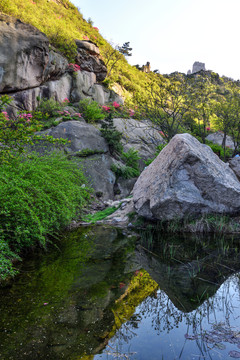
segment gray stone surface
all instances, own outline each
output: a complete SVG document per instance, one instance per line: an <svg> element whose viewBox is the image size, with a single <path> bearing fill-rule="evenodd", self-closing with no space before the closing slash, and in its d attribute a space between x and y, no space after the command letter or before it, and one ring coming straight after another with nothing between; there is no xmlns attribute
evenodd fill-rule
<svg viewBox="0 0 240 360"><path fill-rule="evenodd" d="M97 81L102 81L106 78L107 72L107 68L100 55L99 48L94 44L90 41L83 41L77 40L76 39L77 51L76 63L81 66L81 70L95 73Z"/></svg>
<svg viewBox="0 0 240 360"><path fill-rule="evenodd" d="M216 132L211 134L209 134L206 138L206 139L214 143L222 146L223 138L223 133L219 131ZM226 147L229 147L230 149L234 149L234 143L231 137L227 135L226 140Z"/></svg>
<svg viewBox="0 0 240 360"><path fill-rule="evenodd" d="M230 167L234 172L239 180L240 180L240 157L238 156L239 157L235 157L229 161L229 165Z"/></svg>
<svg viewBox="0 0 240 360"><path fill-rule="evenodd" d="M100 155L95 155L87 157L88 158L79 159L79 163L83 170L83 171L89 182L89 185L92 186L96 195L103 200L114 199L114 184L116 179L115 175L111 170L111 166L113 162L111 156L107 154L98 154Z"/></svg>
<svg viewBox="0 0 240 360"><path fill-rule="evenodd" d="M72 83L72 76L66 73L60 79L46 82L45 84L38 87L28 89L16 92L12 96L13 102L11 108L13 112L24 109L28 111L32 111L36 109L40 102L43 98L47 99L52 98L57 101L62 102L66 98L70 98Z"/></svg>
<svg viewBox="0 0 240 360"><path fill-rule="evenodd" d="M124 151L128 151L131 148L138 150L139 154L143 160L146 160L153 157L156 151L156 146L161 144L165 142L161 135L160 135L159 131L155 130L151 122L146 120L140 121L133 119L123 119L119 118L114 120L114 125L116 126L117 130L121 132L123 136L122 141L124 147Z"/></svg>
<svg viewBox="0 0 240 360"><path fill-rule="evenodd" d="M180 134L175 136L154 161L142 173L135 184L133 191L133 197L136 210L138 214L149 219L172 220L176 218L183 218L189 216L197 216L210 213L225 214L232 214L240 212L240 183L228 164L223 163L213 152L208 146L202 144L189 134Z"/></svg>
<svg viewBox="0 0 240 360"><path fill-rule="evenodd" d="M101 135L101 132L92 125L79 121L69 121L63 122L56 126L44 132L46 134L54 137L55 138L62 138L70 140L70 143L65 145L65 151L71 154L71 152L75 154L82 150L87 149L92 150L98 152L108 152L108 146L105 140Z"/></svg>
<svg viewBox="0 0 240 360"><path fill-rule="evenodd" d="M48 50L49 42L47 37L33 26L23 23L15 18L4 15L0 15L0 66L1 72L0 93L9 92L38 86L44 81L44 69L45 69L49 59Z"/></svg>

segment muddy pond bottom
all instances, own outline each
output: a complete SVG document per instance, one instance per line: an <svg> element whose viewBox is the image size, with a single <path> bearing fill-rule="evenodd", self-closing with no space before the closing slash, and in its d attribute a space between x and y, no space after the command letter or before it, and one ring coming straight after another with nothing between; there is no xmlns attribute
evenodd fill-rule
<svg viewBox="0 0 240 360"><path fill-rule="evenodd" d="M19 267L19 275L5 287L0 289L0 360L28 359L109 360L118 359L155 360L192 359L225 359L240 358L240 245L239 237L203 237L165 236L157 232L142 232L140 238L136 242L136 236L118 229L101 226L94 226L76 230L64 236L57 248L44 254L36 254Z"/></svg>

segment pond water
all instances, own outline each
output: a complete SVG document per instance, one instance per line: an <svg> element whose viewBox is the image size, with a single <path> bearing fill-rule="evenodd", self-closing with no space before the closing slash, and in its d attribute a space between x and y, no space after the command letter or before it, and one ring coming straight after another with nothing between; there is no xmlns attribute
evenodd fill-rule
<svg viewBox="0 0 240 360"><path fill-rule="evenodd" d="M0 289L0 359L32 359L104 360L123 359L150 360L195 359L223 359L240 358L240 245L239 238L174 236L164 236L157 232L144 231L136 243L136 236L118 229L101 226L96 226L74 230L60 241L59 246L45 254L36 254L21 264L19 275L6 287Z"/></svg>

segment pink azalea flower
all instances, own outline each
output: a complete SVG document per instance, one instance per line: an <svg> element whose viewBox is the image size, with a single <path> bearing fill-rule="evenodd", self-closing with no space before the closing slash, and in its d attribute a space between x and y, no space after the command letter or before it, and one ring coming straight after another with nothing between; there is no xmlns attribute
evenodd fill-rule
<svg viewBox="0 0 240 360"><path fill-rule="evenodd" d="M100 30L96 27L93 27L93 30L94 28L97 32L98 31Z"/></svg>
<svg viewBox="0 0 240 360"><path fill-rule="evenodd" d="M120 107L120 104L116 103L118 102L113 102L113 104L112 104L116 109Z"/></svg>
<svg viewBox="0 0 240 360"><path fill-rule="evenodd" d="M210 127L206 127L206 130L209 131L211 130Z"/></svg>
<svg viewBox="0 0 240 360"><path fill-rule="evenodd" d="M69 103L70 102L68 98L66 98L62 101L65 103Z"/></svg>
<svg viewBox="0 0 240 360"><path fill-rule="evenodd" d="M84 34L83 39L85 40L89 40L88 36L85 36Z"/></svg>
<svg viewBox="0 0 240 360"><path fill-rule="evenodd" d="M110 107L103 105L102 108L104 111L110 111L111 110Z"/></svg>

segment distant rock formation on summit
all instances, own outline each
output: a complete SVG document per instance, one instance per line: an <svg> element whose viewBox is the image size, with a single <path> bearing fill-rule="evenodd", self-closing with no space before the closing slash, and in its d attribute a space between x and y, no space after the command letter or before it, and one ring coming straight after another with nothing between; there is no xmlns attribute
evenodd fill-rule
<svg viewBox="0 0 240 360"><path fill-rule="evenodd" d="M194 62L193 66L192 67L192 73L191 70L188 70L187 75L193 74L198 72L202 70L206 71L205 64L206 63L196 62L198 61Z"/></svg>

